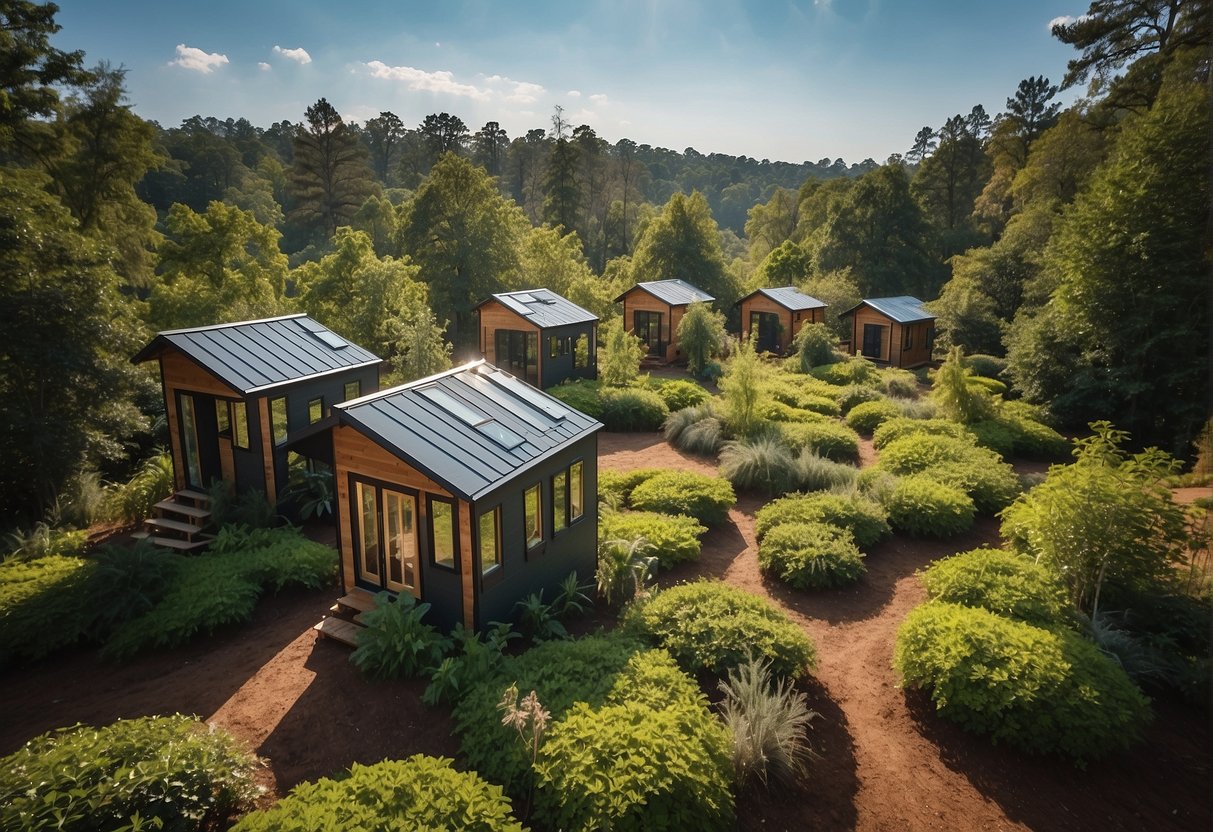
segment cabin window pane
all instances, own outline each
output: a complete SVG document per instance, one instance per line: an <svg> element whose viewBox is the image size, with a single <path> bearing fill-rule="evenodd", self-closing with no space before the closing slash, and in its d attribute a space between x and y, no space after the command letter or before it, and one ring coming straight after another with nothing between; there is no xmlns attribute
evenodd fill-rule
<svg viewBox="0 0 1213 832"><path fill-rule="evenodd" d="M500 567L501 563L500 528L500 506L480 515L478 523L479 539L480 570L482 577Z"/></svg>
<svg viewBox="0 0 1213 832"><path fill-rule="evenodd" d="M555 358L559 356L559 338L556 336L549 336L549 358Z"/></svg>
<svg viewBox="0 0 1213 832"><path fill-rule="evenodd" d="M568 471L558 472L552 479L553 527L554 532L559 532L567 527L567 508L568 502L567 497Z"/></svg>
<svg viewBox="0 0 1213 832"><path fill-rule="evenodd" d="M389 588L415 590L417 586L416 575L416 557L417 547L415 530L416 498L410 495L385 489L383 493L384 497L387 565Z"/></svg>
<svg viewBox="0 0 1213 832"><path fill-rule="evenodd" d="M231 402L231 421L233 436L233 445L238 448L249 449L249 435L247 415L247 407L244 401Z"/></svg>
<svg viewBox="0 0 1213 832"><path fill-rule="evenodd" d="M903 349L908 349L912 348L913 342L913 332L912 327L906 325L903 329Z"/></svg>
<svg viewBox="0 0 1213 832"><path fill-rule="evenodd" d="M430 516L432 551L431 555L434 563L451 569L456 569L454 519L454 508L452 504L444 501L432 500L430 504Z"/></svg>
<svg viewBox="0 0 1213 832"><path fill-rule="evenodd" d="M309 424L313 424L319 421L323 418L323 396L309 401Z"/></svg>
<svg viewBox="0 0 1213 832"><path fill-rule="evenodd" d="M286 398L282 397L270 400L271 421L273 436L273 441L276 446L284 444L287 438L287 413Z"/></svg>
<svg viewBox="0 0 1213 832"><path fill-rule="evenodd" d="M231 425L229 409L229 401L218 399L215 402L217 429L220 436L230 435L231 431Z"/></svg>
<svg viewBox="0 0 1213 832"><path fill-rule="evenodd" d="M587 367L588 363L590 348L588 337L584 334L578 336L574 353L574 367L580 369Z"/></svg>
<svg viewBox="0 0 1213 832"><path fill-rule="evenodd" d="M359 541L360 545L360 569L364 576L377 579L379 575L379 523L378 502L375 488L362 482L355 482L356 498L360 513Z"/></svg>
<svg viewBox="0 0 1213 832"><path fill-rule="evenodd" d="M570 522L577 520L584 514L583 469L583 461L577 461L569 469L569 514Z"/></svg>
<svg viewBox="0 0 1213 832"><path fill-rule="evenodd" d="M361 384L360 380L350 381L344 384L344 401L347 401L361 397Z"/></svg>
<svg viewBox="0 0 1213 832"><path fill-rule="evenodd" d="M540 483L526 490L524 500L526 544L529 549L543 541L542 523L541 494Z"/></svg>

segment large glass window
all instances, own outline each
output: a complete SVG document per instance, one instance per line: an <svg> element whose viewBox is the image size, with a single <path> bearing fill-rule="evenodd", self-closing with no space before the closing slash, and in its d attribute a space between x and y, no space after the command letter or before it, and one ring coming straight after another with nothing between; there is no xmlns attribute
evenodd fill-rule
<svg viewBox="0 0 1213 832"><path fill-rule="evenodd" d="M569 512L570 522L576 521L584 514L583 461L577 461L570 466L569 473Z"/></svg>
<svg viewBox="0 0 1213 832"><path fill-rule="evenodd" d="M417 548L415 531L416 497L384 488L383 492L385 523L387 580L389 588L415 590L417 586L416 554Z"/></svg>
<svg viewBox="0 0 1213 832"><path fill-rule="evenodd" d="M486 575L501 567L500 514L499 506L480 515L478 523L480 564L479 565L481 576Z"/></svg>
<svg viewBox="0 0 1213 832"><path fill-rule="evenodd" d="M233 445L238 448L249 449L249 436L247 412L247 407L244 401L231 402Z"/></svg>
<svg viewBox="0 0 1213 832"><path fill-rule="evenodd" d="M220 436L230 436L231 432L231 426L229 404L228 400L216 399L215 404L217 431Z"/></svg>
<svg viewBox="0 0 1213 832"><path fill-rule="evenodd" d="M561 471L552 477L552 498L553 532L560 532L568 526L568 471Z"/></svg>
<svg viewBox="0 0 1213 832"><path fill-rule="evenodd" d="M360 514L359 542L360 554L359 566L362 576L377 583L379 578L379 556L380 552L378 503L375 487L357 480L355 484L356 500Z"/></svg>
<svg viewBox="0 0 1213 832"><path fill-rule="evenodd" d="M543 541L541 487L538 483L525 491L524 502L526 543L527 548L534 547Z"/></svg>
<svg viewBox="0 0 1213 832"><path fill-rule="evenodd" d="M270 400L271 421L274 443L277 446L286 442L288 432L287 415L287 405L285 396Z"/></svg>
<svg viewBox="0 0 1213 832"><path fill-rule="evenodd" d="M309 401L309 424L313 424L321 420L324 414L323 397L319 397Z"/></svg>
<svg viewBox="0 0 1213 832"><path fill-rule="evenodd" d="M361 397L361 383L359 379L354 381L346 382L344 386L344 400L347 401Z"/></svg>
<svg viewBox="0 0 1213 832"><path fill-rule="evenodd" d="M431 560L437 565L452 569L456 569L456 556L454 507L452 503L431 498L430 503Z"/></svg>

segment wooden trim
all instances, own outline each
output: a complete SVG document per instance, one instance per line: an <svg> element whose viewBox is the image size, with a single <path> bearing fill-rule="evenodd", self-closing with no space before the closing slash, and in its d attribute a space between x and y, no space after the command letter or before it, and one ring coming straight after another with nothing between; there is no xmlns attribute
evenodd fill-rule
<svg viewBox="0 0 1213 832"><path fill-rule="evenodd" d="M458 500L454 507L458 514L457 546L459 547L458 557L462 567L461 577L463 600L463 618L464 626L470 629L475 628L478 616L476 606L477 599L475 570L473 566L472 525L472 505L466 501Z"/></svg>
<svg viewBox="0 0 1213 832"><path fill-rule="evenodd" d="M272 440L269 411L269 401L268 397L263 396L258 399L258 409L260 420L263 462L263 467L265 478L265 491L268 503L275 506L277 501L274 455L275 447Z"/></svg>

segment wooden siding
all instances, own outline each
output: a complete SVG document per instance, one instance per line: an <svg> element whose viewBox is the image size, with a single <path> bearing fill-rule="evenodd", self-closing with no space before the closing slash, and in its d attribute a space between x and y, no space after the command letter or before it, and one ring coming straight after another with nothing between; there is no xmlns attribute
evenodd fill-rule
<svg viewBox="0 0 1213 832"><path fill-rule="evenodd" d="M530 332L541 334L539 327L524 317L509 309L495 299L486 303L479 308L479 334L481 355L491 364L498 366L497 358L495 354L495 332L500 329ZM537 372L542 379L543 352L542 345L540 345Z"/></svg>
<svg viewBox="0 0 1213 832"><path fill-rule="evenodd" d="M277 504L277 489L275 471L275 448L273 441L270 416L269 399L263 396L257 399L257 405L260 423L261 447L264 472L266 497L271 506Z"/></svg>
<svg viewBox="0 0 1213 832"><path fill-rule="evenodd" d="M195 392L229 398L240 398L240 394L194 362L174 349L162 351L159 357L166 410L166 418L170 441L170 452L173 465L175 488L179 490L185 487L185 466L182 453L176 395L178 391Z"/></svg>
<svg viewBox="0 0 1213 832"><path fill-rule="evenodd" d="M659 357L667 361L673 361L682 356L676 341L677 327L686 309L685 305L672 307L641 288L635 287L623 297L624 323L625 329L631 332L635 331L634 311L647 311L662 314L662 322L660 339L665 345L665 351Z"/></svg>
<svg viewBox="0 0 1213 832"><path fill-rule="evenodd" d="M785 352L791 342L791 335L793 313L764 295L757 294L741 302L741 334L743 339L748 339L751 334L751 313L756 312L771 313L778 316L780 329L778 336L778 352Z"/></svg>
<svg viewBox="0 0 1213 832"><path fill-rule="evenodd" d="M864 327L867 323L883 326L879 356L871 357L875 360L890 363L890 335L893 324L886 316L867 306L861 306L852 313L853 324L852 335L852 354L862 355L863 347Z"/></svg>
<svg viewBox="0 0 1213 832"><path fill-rule="evenodd" d="M228 437L221 436L218 440L221 469L221 476L224 482L231 483L235 483L235 466L232 439Z"/></svg>
<svg viewBox="0 0 1213 832"><path fill-rule="evenodd" d="M928 343L929 334L935 323L929 320L907 324L898 323L872 308L863 305L852 314L853 322L850 352L855 355L862 355L864 324L875 324L883 327L880 354L876 360L894 367L913 368L927 363L932 359ZM909 349L904 348L906 330L910 332L912 341Z"/></svg>
<svg viewBox="0 0 1213 832"><path fill-rule="evenodd" d="M474 554L472 532L472 507L470 503L458 500L459 531L459 547L461 566L463 617L464 626L470 629L476 628L475 579L476 572L473 561Z"/></svg>

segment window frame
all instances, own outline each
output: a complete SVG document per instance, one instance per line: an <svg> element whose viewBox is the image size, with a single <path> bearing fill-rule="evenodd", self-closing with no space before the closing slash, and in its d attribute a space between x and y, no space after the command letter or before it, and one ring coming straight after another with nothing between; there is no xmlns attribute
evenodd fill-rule
<svg viewBox="0 0 1213 832"><path fill-rule="evenodd" d="M231 403L228 399L215 398L216 412L216 417L217 435L221 438L226 438L231 439L233 434L232 425Z"/></svg>
<svg viewBox="0 0 1213 832"><path fill-rule="evenodd" d="M568 467L567 472L568 476L567 481L569 490L567 503L568 519L568 526L570 527L579 522L586 516L585 505L585 471L584 458L579 458L572 461ZM574 517L574 508L573 471L574 467L579 469L577 480L580 486L579 493L576 493L578 512Z"/></svg>
<svg viewBox="0 0 1213 832"><path fill-rule="evenodd" d="M230 401L231 411L232 441L233 447L243 450L250 450L250 440L251 432L249 428L247 402L243 400Z"/></svg>
<svg viewBox="0 0 1213 832"><path fill-rule="evenodd" d="M523 489L523 530L524 550L528 556L542 553L545 539L544 531L543 492L543 483L541 479L530 487ZM527 502L528 496L533 490L536 495L536 516L533 521L530 517ZM537 532L538 537L533 537L531 532Z"/></svg>
<svg viewBox="0 0 1213 832"><path fill-rule="evenodd" d="M553 538L568 529L570 524L569 517L569 492L570 466L553 473L550 479L552 509L550 513L552 521L551 525ZM563 479L563 484L558 486L557 481Z"/></svg>
<svg viewBox="0 0 1213 832"><path fill-rule="evenodd" d="M308 400L308 425L315 424L323 419L325 415L324 408L324 397L322 395Z"/></svg>
<svg viewBox="0 0 1213 832"><path fill-rule="evenodd" d="M275 448L281 447L286 443L289 436L289 413L287 397L282 396L269 399L268 410L270 417L271 440ZM279 414L281 410L281 433L279 433Z"/></svg>
<svg viewBox="0 0 1213 832"><path fill-rule="evenodd" d="M460 574L460 544L458 530L458 506L455 500L446 498L426 492L426 538L428 551L426 558L429 565L456 574ZM434 516L434 504L442 504L450 507L453 563L451 565L437 560L436 555Z"/></svg>
<svg viewBox="0 0 1213 832"><path fill-rule="evenodd" d="M353 399L360 398L362 394L362 384L361 379L353 379L355 380L345 382L343 386L343 393L344 397L343 401L349 401ZM355 388L355 395L351 396L349 394L351 386Z"/></svg>
<svg viewBox="0 0 1213 832"><path fill-rule="evenodd" d="M913 349L913 325L903 325L903 341L902 350Z"/></svg>
<svg viewBox="0 0 1213 832"><path fill-rule="evenodd" d="M477 515L477 539L476 544L477 562L476 569L482 586L489 585L501 580L504 570L501 505L499 504ZM484 549L486 539L484 535L484 520L490 517L493 528L493 536L492 540L495 557L494 561L490 567L485 568Z"/></svg>

